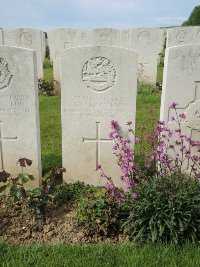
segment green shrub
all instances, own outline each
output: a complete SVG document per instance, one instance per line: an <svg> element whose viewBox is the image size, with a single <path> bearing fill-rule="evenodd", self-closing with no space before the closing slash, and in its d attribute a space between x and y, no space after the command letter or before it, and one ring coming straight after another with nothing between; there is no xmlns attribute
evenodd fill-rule
<svg viewBox="0 0 200 267"><path fill-rule="evenodd" d="M87 194L86 198L82 198L78 204L77 214L78 220L80 225L84 226L87 234L92 236L96 234L102 236L109 236L114 235L120 233L122 225L129 213L129 204L127 201L119 204L118 200L118 196L113 197L106 188L96 188L96 189Z"/></svg>
<svg viewBox="0 0 200 267"><path fill-rule="evenodd" d="M155 85L147 82L145 81L138 81L137 88L137 89L138 94L143 94L143 93L147 94L151 94L157 91L158 91Z"/></svg>
<svg viewBox="0 0 200 267"><path fill-rule="evenodd" d="M55 193L55 202L60 205L60 204L64 204L69 202L69 201L73 202L77 202L80 198L84 198L88 191L92 189L91 188L89 185L85 185L83 182L79 182L79 181L75 183L69 183L63 184L57 187Z"/></svg>
<svg viewBox="0 0 200 267"><path fill-rule="evenodd" d="M52 79L49 81L46 80L42 78L41 78L39 79L38 80L38 88L40 93L44 95L44 94L48 96L52 96L55 95L55 91L54 93L56 85L58 85L58 82L56 80Z"/></svg>
<svg viewBox="0 0 200 267"><path fill-rule="evenodd" d="M200 237L200 184L198 180L188 179L188 177L183 175L177 176L170 176L166 179L158 177L152 177L147 181L140 181L140 182L135 190L137 197L132 204L130 215L124 225L125 229L125 232L129 233L132 239L136 241L159 242L165 242L170 241L176 243L182 243L186 241L199 241Z"/></svg>

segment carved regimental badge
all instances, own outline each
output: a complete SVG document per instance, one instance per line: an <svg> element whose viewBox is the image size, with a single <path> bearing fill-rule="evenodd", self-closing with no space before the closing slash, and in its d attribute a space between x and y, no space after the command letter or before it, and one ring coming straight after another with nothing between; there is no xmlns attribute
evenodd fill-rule
<svg viewBox="0 0 200 267"><path fill-rule="evenodd" d="M2 58L0 58L0 90L7 88L10 84L12 80L13 75L11 74L9 69L8 67L8 63Z"/></svg>
<svg viewBox="0 0 200 267"><path fill-rule="evenodd" d="M31 33L27 32L22 32L20 36L21 41L22 45L26 46L30 46L32 43L32 37Z"/></svg>
<svg viewBox="0 0 200 267"><path fill-rule="evenodd" d="M107 90L113 86L115 82L116 78L116 71L113 65L109 59L104 57L93 57L87 61L83 67L82 72L82 78L87 87L92 89L96 91L103 91Z"/></svg>
<svg viewBox="0 0 200 267"><path fill-rule="evenodd" d="M140 32L138 36L138 42L139 44L144 46L146 45L150 45L152 41L151 39L151 35L150 32L146 31L142 31L144 32Z"/></svg>

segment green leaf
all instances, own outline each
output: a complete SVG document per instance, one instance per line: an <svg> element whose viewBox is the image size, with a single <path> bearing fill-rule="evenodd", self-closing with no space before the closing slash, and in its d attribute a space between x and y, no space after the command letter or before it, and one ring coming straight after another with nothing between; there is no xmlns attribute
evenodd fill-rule
<svg viewBox="0 0 200 267"><path fill-rule="evenodd" d="M7 182L7 180L10 176L9 172L8 174L5 170L1 171L0 172L0 182L5 182L3 183Z"/></svg>
<svg viewBox="0 0 200 267"><path fill-rule="evenodd" d="M20 188L19 190L16 186L12 185L14 186L11 186L10 191L10 196L16 198L18 200L20 200Z"/></svg>
<svg viewBox="0 0 200 267"><path fill-rule="evenodd" d="M27 173L23 174L19 174L19 178L21 179L23 183L27 183L29 180L29 174L25 174Z"/></svg>
<svg viewBox="0 0 200 267"><path fill-rule="evenodd" d="M4 185L0 187L0 193L2 193L7 187L7 185Z"/></svg>
<svg viewBox="0 0 200 267"><path fill-rule="evenodd" d="M32 181L36 180L35 179L33 175L29 175L29 179Z"/></svg>
<svg viewBox="0 0 200 267"><path fill-rule="evenodd" d="M42 188L36 188L32 190L32 192L34 196L34 197L38 197L42 196Z"/></svg>

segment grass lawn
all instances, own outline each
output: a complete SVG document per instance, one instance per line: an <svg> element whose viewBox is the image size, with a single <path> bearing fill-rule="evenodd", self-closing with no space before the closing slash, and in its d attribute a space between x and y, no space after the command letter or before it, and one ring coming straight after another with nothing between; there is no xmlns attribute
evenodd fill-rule
<svg viewBox="0 0 200 267"><path fill-rule="evenodd" d="M158 66L157 71L157 81L162 81L163 79L163 67L162 66Z"/></svg>
<svg viewBox="0 0 200 267"><path fill-rule="evenodd" d="M200 267L200 246L189 244L191 245L186 245L181 248L170 245L147 245L139 247L135 245L113 245L109 244L89 245L74 245L44 246L40 245L34 246L17 246L4 244L0 244L0 265L3 267L9 266L18 267L28 267L32 266L37 267L49 266L56 267L102 267L174 267Z"/></svg>

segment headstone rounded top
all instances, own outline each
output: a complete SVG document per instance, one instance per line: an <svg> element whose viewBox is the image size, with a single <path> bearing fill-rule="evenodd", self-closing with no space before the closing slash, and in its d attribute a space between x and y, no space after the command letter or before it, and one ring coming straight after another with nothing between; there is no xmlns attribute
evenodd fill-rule
<svg viewBox="0 0 200 267"><path fill-rule="evenodd" d="M104 91L109 89L114 85L116 78L116 70L113 65L111 61L107 58L103 57L91 57L84 65L82 71L82 79L84 83L85 83L87 87L92 89L95 91Z"/></svg>

